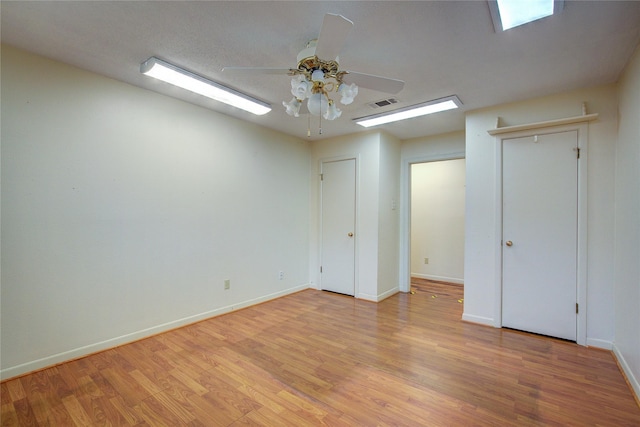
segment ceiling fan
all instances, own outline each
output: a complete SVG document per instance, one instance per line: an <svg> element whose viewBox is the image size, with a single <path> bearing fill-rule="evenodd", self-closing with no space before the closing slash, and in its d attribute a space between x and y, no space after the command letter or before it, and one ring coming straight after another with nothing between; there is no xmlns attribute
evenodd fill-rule
<svg viewBox="0 0 640 427"><path fill-rule="evenodd" d="M222 71L239 73L280 74L292 75L291 90L293 97L289 102L283 101L283 105L290 116L299 117L300 111L303 101L307 100L307 109L312 115L321 116L327 120L333 120L339 117L342 112L337 106L335 101L328 96L332 91L340 95L340 102L345 105L351 104L358 93L358 87L394 94L402 90L404 86L404 81L374 75L340 69L338 56L353 25L352 21L340 15L327 13L324 18L320 33L317 39L310 41L305 48L297 56L297 68L234 67L225 67Z"/></svg>

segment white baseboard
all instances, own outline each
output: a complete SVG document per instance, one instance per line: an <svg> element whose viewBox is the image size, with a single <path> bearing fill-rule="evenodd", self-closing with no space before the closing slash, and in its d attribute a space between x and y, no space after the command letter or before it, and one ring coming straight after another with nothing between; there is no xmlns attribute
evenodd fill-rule
<svg viewBox="0 0 640 427"><path fill-rule="evenodd" d="M374 295L362 293L357 294L356 297L357 299L361 299L374 302L379 302L399 292L399 289L400 288L396 287L379 295Z"/></svg>
<svg viewBox="0 0 640 427"><path fill-rule="evenodd" d="M640 401L640 385L639 378L636 377L621 353L614 343L612 347L613 347L613 353L617 360L619 365L623 371L623 372L635 395L637 400Z"/></svg>
<svg viewBox="0 0 640 427"><path fill-rule="evenodd" d="M490 318L479 316L463 313L462 318L463 321L494 327L494 322L493 318Z"/></svg>
<svg viewBox="0 0 640 427"><path fill-rule="evenodd" d="M585 344L589 347L593 347L608 350L612 350L613 346L613 342L604 340L589 338L588 337Z"/></svg>
<svg viewBox="0 0 640 427"><path fill-rule="evenodd" d="M367 294L363 293L357 293L359 294L355 295L355 298L360 299L366 300L367 301L378 302L378 296L376 295Z"/></svg>
<svg viewBox="0 0 640 427"><path fill-rule="evenodd" d="M396 287L379 295L374 295L362 293L357 293L356 298L374 302L379 302L399 292L399 289L400 288Z"/></svg>
<svg viewBox="0 0 640 427"><path fill-rule="evenodd" d="M56 354L0 370L0 380L8 379L50 367L62 363L142 339L184 326L264 302L309 288L309 284L305 284L271 294L194 315L114 338Z"/></svg>
<svg viewBox="0 0 640 427"><path fill-rule="evenodd" d="M452 283L459 284L464 284L464 280L459 278L455 278L443 276L429 275L417 273L411 273L411 277L421 278L424 279L436 281Z"/></svg>
<svg viewBox="0 0 640 427"><path fill-rule="evenodd" d="M377 303L378 302L379 302L394 295L399 292L399 287L394 287L396 288L390 289L390 290L378 295Z"/></svg>

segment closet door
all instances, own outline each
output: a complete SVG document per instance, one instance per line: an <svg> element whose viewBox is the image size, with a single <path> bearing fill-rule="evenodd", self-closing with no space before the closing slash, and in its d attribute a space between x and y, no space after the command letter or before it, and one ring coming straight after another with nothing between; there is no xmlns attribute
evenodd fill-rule
<svg viewBox="0 0 640 427"><path fill-rule="evenodd" d="M575 341L577 336L577 326L578 182L577 130L502 140L502 220L502 258L502 326Z"/></svg>
<svg viewBox="0 0 640 427"><path fill-rule="evenodd" d="M355 239L356 211L356 159L347 159L322 163L321 200L321 289L353 296L355 295Z"/></svg>

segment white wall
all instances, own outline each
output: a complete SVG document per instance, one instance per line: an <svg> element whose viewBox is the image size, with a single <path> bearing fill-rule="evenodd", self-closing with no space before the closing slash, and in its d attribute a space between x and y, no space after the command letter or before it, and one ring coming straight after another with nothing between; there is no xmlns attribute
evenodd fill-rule
<svg viewBox="0 0 640 427"><path fill-rule="evenodd" d="M615 336L614 351L637 395L640 399L640 179L640 46L630 62L620 82L618 90L619 102L619 132L615 165L616 174L615 189L616 210L615 215L615 272L614 276L615 290Z"/></svg>
<svg viewBox="0 0 640 427"><path fill-rule="evenodd" d="M3 46L2 51L2 213L1 374L6 378L259 301L308 287L309 209L309 149L306 142L167 97ZM224 279L231 279L231 290L223 290ZM278 271L285 271L284 280L278 280Z"/></svg>
<svg viewBox="0 0 640 427"><path fill-rule="evenodd" d="M353 135L312 142L311 147L312 162L310 175L313 182L311 196L311 219L310 223L311 249L309 274L312 286L318 288L320 283L319 262L319 210L320 189L319 174L320 163L325 160L349 158L357 158L356 251L356 297L377 302L397 291L397 274L398 268L397 241L398 228L393 224L395 213L390 211L390 202L399 189L391 176L399 170L397 162L400 145L398 140L374 131ZM395 249L396 255L389 257L381 257L382 254L392 254ZM381 204L387 207L381 209Z"/></svg>
<svg viewBox="0 0 640 427"><path fill-rule="evenodd" d="M378 233L377 226L379 143L379 136L375 133L366 133L357 135L329 139L311 143L311 157L310 178L312 185L310 200L311 207L309 229L311 240L309 267L310 284L314 287L320 289L320 243L318 238L320 227L320 182L319 177L320 165L322 161L331 159L356 158L357 175L356 180L357 191L356 220L356 271L355 296L361 298L373 298L377 293L377 249Z"/></svg>
<svg viewBox="0 0 640 427"><path fill-rule="evenodd" d="M411 276L455 283L464 283L464 235L465 159L456 159L412 164L411 170ZM428 265L423 261L428 257Z"/></svg>
<svg viewBox="0 0 640 427"><path fill-rule="evenodd" d="M401 150L401 159L403 163L416 163L428 161L457 158L463 158L465 151L465 131L457 131L449 133L437 135L410 139L402 141Z"/></svg>
<svg viewBox="0 0 640 427"><path fill-rule="evenodd" d="M387 133L380 133L380 167L379 194L378 257L378 286L377 295L380 300L399 292L398 272L399 268L399 228L400 210L399 206L400 192L400 153L401 141Z"/></svg>
<svg viewBox="0 0 640 427"><path fill-rule="evenodd" d="M588 158L588 222L587 345L611 348L614 335L613 275L614 271L614 166L617 131L617 98L615 84L601 87L580 90L553 96L479 110L468 113L466 119L466 172L465 277L465 290L464 319L492 325L496 311L496 285L500 279L496 274L496 259L500 252L496 245L496 163L495 138L488 135L487 130L495 128L496 118L502 117L502 126L530 123L582 115L581 104L586 101L589 113L599 113L598 120L589 124Z"/></svg>

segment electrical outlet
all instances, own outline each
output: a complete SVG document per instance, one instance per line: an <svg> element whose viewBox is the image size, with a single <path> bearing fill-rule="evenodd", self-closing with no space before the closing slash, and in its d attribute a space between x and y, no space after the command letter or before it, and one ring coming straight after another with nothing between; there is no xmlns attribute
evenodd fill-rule
<svg viewBox="0 0 640 427"><path fill-rule="evenodd" d="M279 272L278 276L279 280L283 280L284 278L284 273L283 271L279 271Z"/></svg>
<svg viewBox="0 0 640 427"><path fill-rule="evenodd" d="M224 288L225 290L229 290L230 288L230 280L228 279L226 280L224 280Z"/></svg>
<svg viewBox="0 0 640 427"><path fill-rule="evenodd" d="M424 258L424 264L429 264L429 258Z"/></svg>

